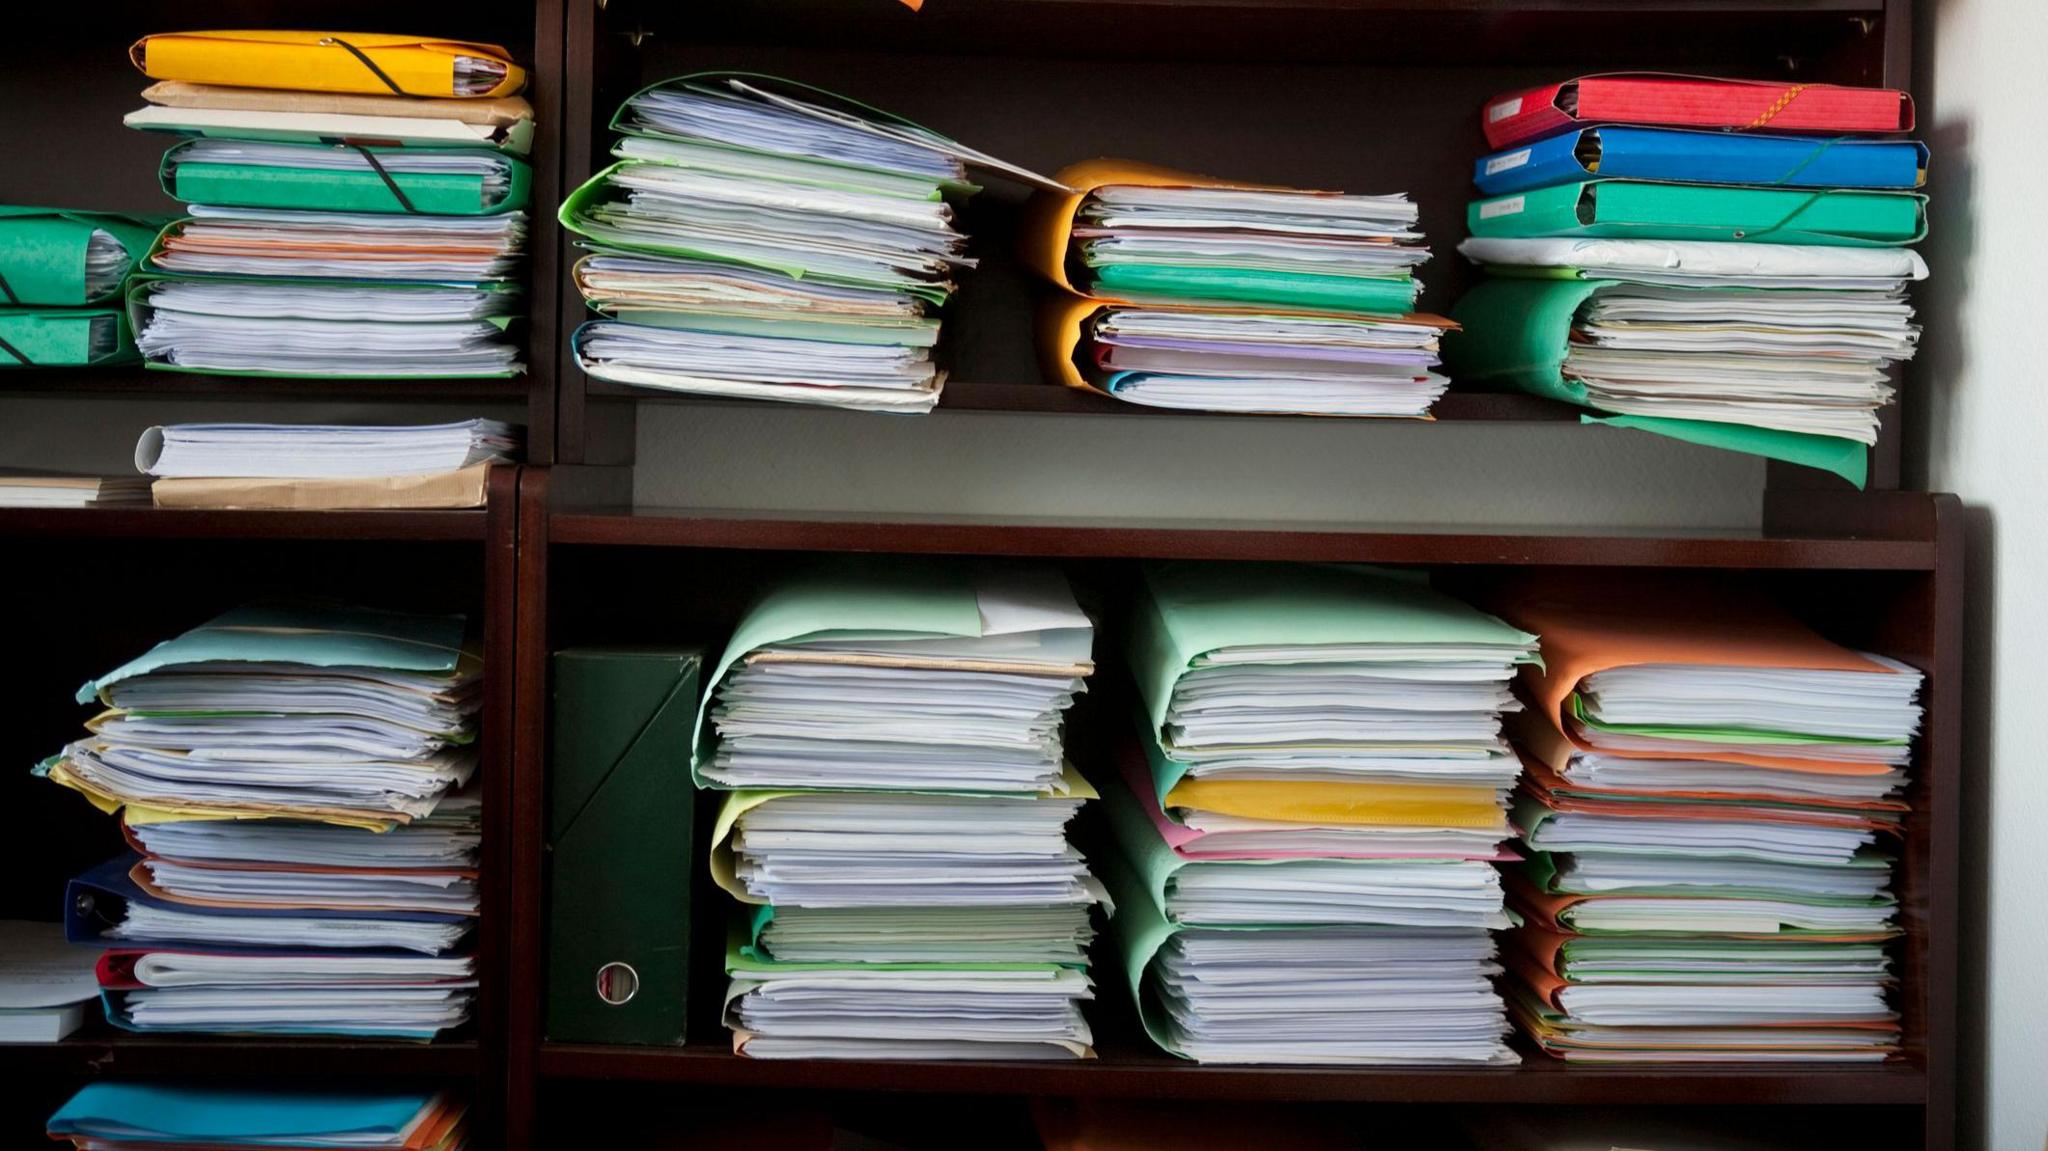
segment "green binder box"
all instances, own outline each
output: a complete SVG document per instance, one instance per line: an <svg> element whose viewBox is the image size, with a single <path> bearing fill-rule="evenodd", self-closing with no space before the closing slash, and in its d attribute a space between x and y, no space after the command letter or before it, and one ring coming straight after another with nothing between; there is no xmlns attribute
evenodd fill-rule
<svg viewBox="0 0 2048 1151"><path fill-rule="evenodd" d="M1564 184L1475 201L1468 206L1468 230L1477 237L1592 237L1757 242L1846 246L1894 246L1918 241L1925 236L1925 196L1901 192L1730 187L1610 179Z"/></svg>
<svg viewBox="0 0 2048 1151"><path fill-rule="evenodd" d="M696 649L584 648L559 651L553 655L553 741L549 774L547 1038L557 1041L626 1044L679 1044L685 1037L694 789L688 772L703 653Z"/></svg>

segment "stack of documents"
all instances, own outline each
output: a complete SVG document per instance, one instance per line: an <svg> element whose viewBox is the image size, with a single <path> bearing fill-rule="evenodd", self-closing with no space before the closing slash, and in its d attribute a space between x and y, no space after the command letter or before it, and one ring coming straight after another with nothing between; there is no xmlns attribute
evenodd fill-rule
<svg viewBox="0 0 2048 1151"><path fill-rule="evenodd" d="M459 1151L469 1144L466 1104L444 1092L329 1088L317 1091L250 1090L105 1080L86 1085L48 1120L47 1135L83 1151L134 1151L171 1146L189 1148L349 1148L398 1151Z"/></svg>
<svg viewBox="0 0 2048 1151"><path fill-rule="evenodd" d="M0 507L21 508L77 508L147 504L150 497L150 483L146 478L137 476L108 477L0 469Z"/></svg>
<svg viewBox="0 0 2048 1151"><path fill-rule="evenodd" d="M1403 576L1332 568L1166 564L1147 567L1128 639L1144 710L1139 754L1128 757L1106 800L1118 853L1100 868L1116 900L1112 928L1145 1029L1164 1049L1204 1062L1301 1063L1511 1062L1503 1004L1488 979L1499 971L1492 931L1508 926L1499 872L1508 792L1520 771L1502 736L1502 715L1517 708L1507 686L1518 666L1535 662L1535 637Z"/></svg>
<svg viewBox="0 0 2048 1151"><path fill-rule="evenodd" d="M312 32L170 34L150 37L134 48L136 64L161 82L144 95L167 102L129 115L129 125L189 137L166 151L159 173L166 193L188 205L190 215L162 230L127 296L136 342L149 367L246 375L402 378L503 377L524 370L507 329L523 307L515 279L525 238L531 169L517 154L531 141L531 110L514 96L524 77L499 48L385 36L333 37ZM396 89L379 61L412 76L418 88Z"/></svg>
<svg viewBox="0 0 2048 1151"><path fill-rule="evenodd" d="M938 310L953 292L955 270L972 266L951 204L976 190L965 180L968 162L1025 175L907 121L807 86L751 74L699 73L657 84L628 98L613 120L619 161L567 197L559 217L593 252L576 265L575 278L591 308L607 318L587 324L575 337L579 362L592 377L615 383L689 393L895 412L927 412L937 403L944 377L932 354L939 332Z"/></svg>
<svg viewBox="0 0 2048 1151"><path fill-rule="evenodd" d="M111 213L0 205L0 355L0 368L103 365L133 361L136 351L122 303L122 287L164 221L152 218Z"/></svg>
<svg viewBox="0 0 2048 1151"><path fill-rule="evenodd" d="M520 427L480 418L444 424L404 426L354 425L199 424L152 427L143 434L136 448L137 470L157 478L151 491L158 506L268 508L407 508L483 506L489 465L513 460L521 443Z"/></svg>
<svg viewBox="0 0 2048 1151"><path fill-rule="evenodd" d="M1629 586L1531 579L1501 592L1502 610L1543 634L1548 669L1525 669L1522 685L1532 704L1513 734L1529 772L1514 816L1531 854L1510 876L1510 901L1527 925L1512 936L1510 1008L1539 1047L1569 1060L1608 1062L1880 1059L1898 1049L1898 1022L1884 992L1892 977L1884 944L1898 933L1890 867L1905 806L1898 798L1920 717L1920 673L1896 661L1839 648L1741 586L1681 580L1647 588L1634 576Z"/></svg>
<svg viewBox="0 0 2048 1151"><path fill-rule="evenodd" d="M1091 673L1092 626L1057 571L1014 567L977 569L901 563L830 567L779 582L744 616L716 669L700 720L694 770L699 783L729 790L712 836L711 874L748 909L734 927L728 954L727 1021L739 1053L769 1058L1073 1058L1093 1053L1081 1003L1093 995L1084 951L1093 934L1088 913L1103 895L1065 830L1093 789L1063 762L1061 715Z"/></svg>
<svg viewBox="0 0 2048 1151"><path fill-rule="evenodd" d="M1912 140L1874 136L1912 128L1912 101L1897 91L1655 76L1604 76L1498 97L1485 113L1488 139L1499 151L1478 161L1474 177L1483 197L1470 205L1464 255L1500 273L1466 295L1454 313L1466 329L1449 347L1450 366L1461 383L1528 390L1611 414L1603 421L1835 471L1860 485L1894 364L1912 356L1919 337L1903 287L1927 269L1906 246L1924 236L1926 147Z"/></svg>
<svg viewBox="0 0 2048 1151"><path fill-rule="evenodd" d="M1430 256L1415 226L1418 208L1404 195L1365 196L1237 184L1132 162L1097 160L1063 169L1058 178L1071 189L1038 195L1025 229L1025 258L1068 295L1050 299L1041 314L1039 347L1047 372L1069 386L1093 389L1149 406L1216 411L1422 417L1448 384L1436 371L1438 342L1449 322L1410 313L1420 288L1413 270Z"/></svg>
<svg viewBox="0 0 2048 1151"><path fill-rule="evenodd" d="M93 974L97 950L68 942L61 924L35 921L0 920L0 1043L49 1043L61 1040L83 1025L100 990Z"/></svg>
<svg viewBox="0 0 2048 1151"><path fill-rule="evenodd" d="M137 1030L328 1033L426 1039L467 1019L476 981L471 958L456 953L474 921L480 807L463 787L471 778L481 689L480 659L464 646L464 620L340 608L259 605L235 610L166 643L81 689L80 702L97 699L109 709L88 724L90 734L38 769L110 813L120 811L133 854L117 858L74 880L66 908L73 940L116 945L99 971L110 1022Z"/></svg>

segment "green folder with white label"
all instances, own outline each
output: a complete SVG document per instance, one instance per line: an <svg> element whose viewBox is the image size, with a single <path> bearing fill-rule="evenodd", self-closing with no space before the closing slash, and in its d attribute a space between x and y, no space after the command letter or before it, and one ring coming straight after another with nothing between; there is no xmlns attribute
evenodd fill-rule
<svg viewBox="0 0 2048 1151"><path fill-rule="evenodd" d="M530 195L531 169L524 161L496 150L483 148L368 147L199 138L181 143L166 151L160 166L160 181L166 193L188 204L297 210L475 216L495 214L525 208Z"/></svg>
<svg viewBox="0 0 2048 1151"><path fill-rule="evenodd" d="M124 281L166 220L125 214L20 206L0 206L0 304L21 307L40 305L79 306L118 299Z"/></svg>
<svg viewBox="0 0 2048 1151"><path fill-rule="evenodd" d="M1734 187L1627 180L1590 180L1473 201L1468 208L1468 229L1473 236L1498 238L1579 237L1723 241L1850 246L1893 246L1912 243L1925 236L1925 196L1914 193L1847 190Z"/></svg>

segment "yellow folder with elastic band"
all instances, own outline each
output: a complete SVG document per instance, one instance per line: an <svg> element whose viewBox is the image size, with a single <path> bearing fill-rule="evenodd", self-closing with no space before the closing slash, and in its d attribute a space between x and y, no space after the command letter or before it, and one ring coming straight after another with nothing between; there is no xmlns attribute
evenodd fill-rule
<svg viewBox="0 0 2048 1151"><path fill-rule="evenodd" d="M1508 823L1491 786L1372 782L1207 780L1184 776L1166 794L1164 807L1201 810L1245 818L1328 825L1418 826L1500 830L1505 834Z"/></svg>
<svg viewBox="0 0 2048 1151"><path fill-rule="evenodd" d="M240 87L444 98L490 98L515 94L525 86L526 74L504 48L493 45L391 34L276 30L169 32L145 37L130 48L131 61L154 79ZM478 86L491 75L489 68L477 69L477 79L460 84L456 65L463 58L499 64L504 70L494 85Z"/></svg>

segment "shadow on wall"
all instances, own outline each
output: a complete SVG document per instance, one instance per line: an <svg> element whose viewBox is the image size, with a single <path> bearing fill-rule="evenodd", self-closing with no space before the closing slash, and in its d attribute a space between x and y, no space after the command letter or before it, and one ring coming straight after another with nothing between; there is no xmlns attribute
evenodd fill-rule
<svg viewBox="0 0 2048 1151"><path fill-rule="evenodd" d="M1923 123L1932 126L1921 134L1931 148L1928 179L1928 239L1920 248L1931 269L1929 279L1912 292L1915 311L1923 329L1920 347L1909 367L1901 401L1906 437L1904 444L1904 486L1923 490L1929 487L1930 463L1938 452L1945 459L1955 458L1936 441L1949 436L1966 398L1956 394L1968 372L1968 347L1960 317L1968 314L1972 268L1976 256L1975 173L1971 159L1972 125L1965 120L1934 124L1932 110L1923 108ZM1923 72L1920 83L1923 90L1932 88L1929 76Z"/></svg>
<svg viewBox="0 0 2048 1151"><path fill-rule="evenodd" d="M1994 800L1991 761L1997 690L1994 655L1996 612L1995 526L1990 508L1968 507L1965 511L1964 639L1960 874L1958 962L1958 1148L1986 1148L1990 1132L1988 1085L1987 1018L1990 906L1990 833Z"/></svg>

